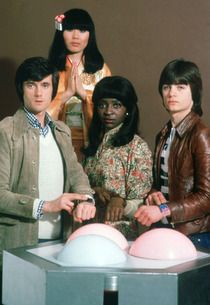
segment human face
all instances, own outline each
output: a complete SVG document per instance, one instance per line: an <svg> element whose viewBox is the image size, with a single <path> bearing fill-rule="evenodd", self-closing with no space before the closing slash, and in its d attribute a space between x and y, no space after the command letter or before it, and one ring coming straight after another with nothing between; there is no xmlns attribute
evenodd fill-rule
<svg viewBox="0 0 210 305"><path fill-rule="evenodd" d="M191 110L193 105L192 94L191 89L189 84L164 84L162 88L162 92L163 102L166 109L172 116L174 115L178 115L181 119L185 117Z"/></svg>
<svg viewBox="0 0 210 305"><path fill-rule="evenodd" d="M65 44L68 50L69 50L71 54L80 53L81 53L82 56L84 50L88 44L89 38L89 31L83 31L78 29L75 29L71 30L66 30L63 32L63 36Z"/></svg>
<svg viewBox="0 0 210 305"><path fill-rule="evenodd" d="M104 98L99 101L97 107L98 114L101 120L101 121L104 125L106 130L109 130L114 128L118 126L124 121L126 114L126 107L118 100L114 98Z"/></svg>
<svg viewBox="0 0 210 305"><path fill-rule="evenodd" d="M38 117L42 114L45 115L45 112L51 102L52 98L53 87L52 82L52 75L49 75L40 81L36 81L28 80L23 83L23 93L24 105L27 109Z"/></svg>

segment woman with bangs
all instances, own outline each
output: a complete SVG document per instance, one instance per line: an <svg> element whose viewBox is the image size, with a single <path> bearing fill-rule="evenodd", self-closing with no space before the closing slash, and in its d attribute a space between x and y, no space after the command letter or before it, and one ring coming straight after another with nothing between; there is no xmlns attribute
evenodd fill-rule
<svg viewBox="0 0 210 305"><path fill-rule="evenodd" d="M63 120L70 127L72 135L72 141L79 160L82 160L81 147L87 146L87 133L92 117L93 110L92 95L96 83L102 78L111 74L108 66L104 63L104 59L97 46L94 22L86 10L74 8L61 15L56 16L55 21L56 32L49 53L49 60L56 66L60 73L60 77L58 91L57 95L48 109L48 113L55 119Z"/></svg>
<svg viewBox="0 0 210 305"><path fill-rule="evenodd" d="M167 227L176 229L189 237L196 246L203 248L210 248L210 128L205 125L201 118L203 112L201 106L202 84L201 76L198 68L195 63L181 59L177 59L168 63L163 70L160 76L159 85L159 92L162 98L164 107L169 114L170 120L159 133L156 138L156 144L154 157L153 174L153 188L146 200L146 205L139 208L135 215L136 219L143 225L155 227Z"/></svg>
<svg viewBox="0 0 210 305"><path fill-rule="evenodd" d="M91 186L95 191L95 198L97 215L94 221L104 223L111 225L120 231L129 240L135 239L140 233L140 228L134 218L134 214L138 208L143 202L148 193L151 188L152 178L152 163L151 152L146 142L139 136L138 131L139 113L137 104L138 100L134 87L126 78L119 76L110 76L102 79L96 86L93 93L94 112L89 131L89 145L84 151L85 156L84 163L84 169L89 179Z"/></svg>

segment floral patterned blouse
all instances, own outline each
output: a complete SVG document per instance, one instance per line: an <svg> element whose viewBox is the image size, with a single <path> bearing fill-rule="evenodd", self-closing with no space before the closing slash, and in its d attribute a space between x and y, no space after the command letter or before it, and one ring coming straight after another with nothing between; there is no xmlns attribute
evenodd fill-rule
<svg viewBox="0 0 210 305"><path fill-rule="evenodd" d="M146 142L142 138L137 135L135 135L132 141L125 145L120 147L113 147L111 144L111 137L119 130L120 126L119 126L105 133L103 140L94 157L88 157L84 162L84 169L88 176L92 187L101 186L125 199L124 218L120 221L110 223L122 232L128 239L132 239L138 236L138 231L133 218L134 213L143 202L144 197L145 198L151 187L152 181L152 161L151 152Z"/></svg>

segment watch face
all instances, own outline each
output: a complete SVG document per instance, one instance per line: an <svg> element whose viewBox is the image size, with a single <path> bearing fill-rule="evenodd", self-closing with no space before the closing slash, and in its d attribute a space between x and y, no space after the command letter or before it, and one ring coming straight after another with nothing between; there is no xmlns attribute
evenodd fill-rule
<svg viewBox="0 0 210 305"><path fill-rule="evenodd" d="M86 201L87 202L93 203L93 199L89 197Z"/></svg>
<svg viewBox="0 0 210 305"><path fill-rule="evenodd" d="M166 216L168 216L170 214L170 210L167 204L165 203L163 203L159 205L159 208L162 214Z"/></svg>
<svg viewBox="0 0 210 305"><path fill-rule="evenodd" d="M88 195L87 194L87 199L85 200L77 200L76 203L77 204L84 202L86 202L94 204L95 202L93 198Z"/></svg>

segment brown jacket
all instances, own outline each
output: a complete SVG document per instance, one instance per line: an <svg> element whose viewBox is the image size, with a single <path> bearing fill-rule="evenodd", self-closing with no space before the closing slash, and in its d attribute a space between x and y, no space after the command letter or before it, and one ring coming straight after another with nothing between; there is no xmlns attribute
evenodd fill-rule
<svg viewBox="0 0 210 305"><path fill-rule="evenodd" d="M171 222L177 230L187 235L194 233L210 231L210 129L203 123L198 115L191 111L176 128L176 133L173 141L171 147L168 163L169 200L168 206L169 205L171 212ZM160 191L160 154L164 144L170 132L171 124L169 121L168 123L157 136L156 141L156 147L154 157L154 188Z"/></svg>

